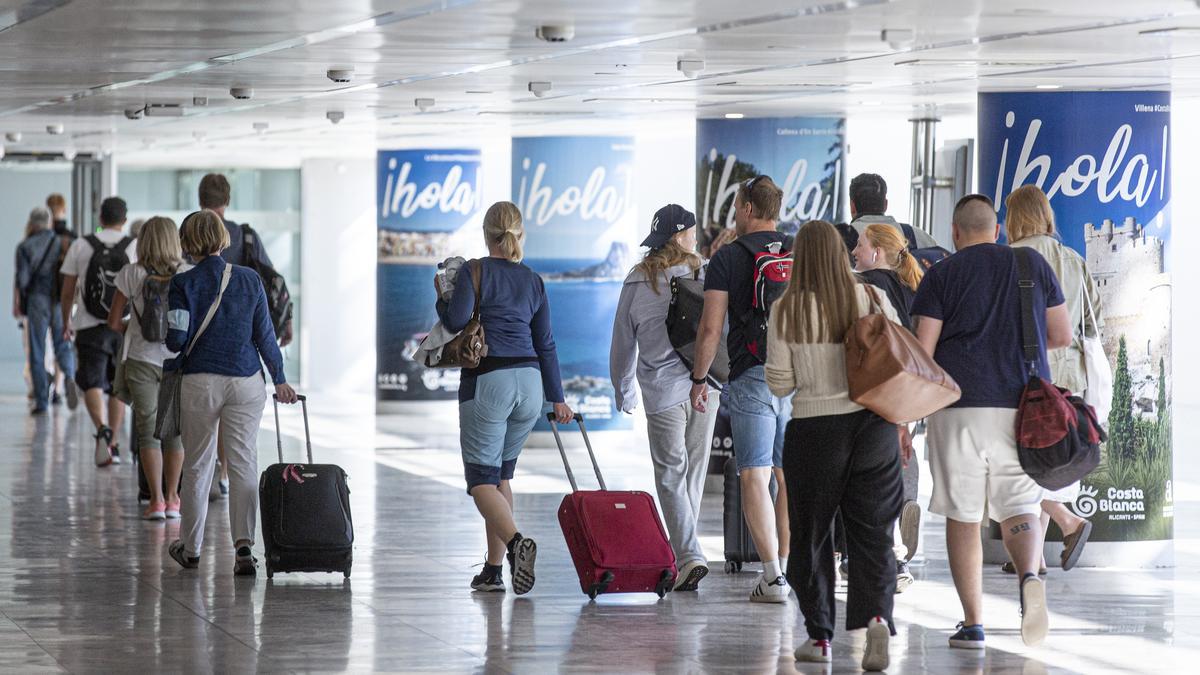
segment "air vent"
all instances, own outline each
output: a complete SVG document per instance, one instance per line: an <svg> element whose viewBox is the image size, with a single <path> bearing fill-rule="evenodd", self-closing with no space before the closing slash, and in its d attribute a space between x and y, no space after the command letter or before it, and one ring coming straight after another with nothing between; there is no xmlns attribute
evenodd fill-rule
<svg viewBox="0 0 1200 675"><path fill-rule="evenodd" d="M1049 67L1073 64L1075 61L1065 60L1032 60L1010 59L909 59L895 62L895 66L919 66L1009 68Z"/></svg>

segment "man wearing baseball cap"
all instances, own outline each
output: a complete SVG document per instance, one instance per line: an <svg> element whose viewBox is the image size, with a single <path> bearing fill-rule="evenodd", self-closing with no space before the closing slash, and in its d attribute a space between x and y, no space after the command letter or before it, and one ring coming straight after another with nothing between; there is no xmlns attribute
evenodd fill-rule
<svg viewBox="0 0 1200 675"><path fill-rule="evenodd" d="M708 572L707 561L697 537L697 526L718 404L717 395L710 393L706 410L700 412L690 405L691 373L669 342L666 320L671 298L671 279L678 276L694 278L702 274L702 259L696 253L695 215L681 206L672 203L657 210L642 246L649 248L643 260L632 268L624 283L614 321L610 361L610 373L618 408L631 414L639 405L638 383L641 388L659 500L679 569L675 591L694 591Z"/></svg>

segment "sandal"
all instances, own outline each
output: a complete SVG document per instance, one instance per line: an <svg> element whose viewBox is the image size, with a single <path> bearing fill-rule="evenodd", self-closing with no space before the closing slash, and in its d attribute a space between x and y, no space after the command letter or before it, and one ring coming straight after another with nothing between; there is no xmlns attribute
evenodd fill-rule
<svg viewBox="0 0 1200 675"><path fill-rule="evenodd" d="M1064 536L1063 541L1064 545L1064 549L1061 555L1061 566L1064 571L1070 570L1076 565L1089 538L1093 527L1092 522L1085 520L1080 528L1074 533Z"/></svg>

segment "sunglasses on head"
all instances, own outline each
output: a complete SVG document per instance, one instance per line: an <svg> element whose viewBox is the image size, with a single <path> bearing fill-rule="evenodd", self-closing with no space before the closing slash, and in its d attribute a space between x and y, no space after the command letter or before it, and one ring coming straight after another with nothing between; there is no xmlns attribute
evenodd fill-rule
<svg viewBox="0 0 1200 675"><path fill-rule="evenodd" d="M767 176L764 175L759 175L743 182L743 188L746 193L750 193L758 183L761 180Z"/></svg>

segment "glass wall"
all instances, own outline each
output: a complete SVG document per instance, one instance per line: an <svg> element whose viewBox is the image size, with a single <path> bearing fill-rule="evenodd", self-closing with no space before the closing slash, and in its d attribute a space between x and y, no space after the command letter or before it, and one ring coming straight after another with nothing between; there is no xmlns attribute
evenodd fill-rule
<svg viewBox="0 0 1200 675"><path fill-rule="evenodd" d="M295 305L293 346L284 350L286 370L289 381L300 382L299 356L301 299L303 290L300 268L300 232L301 178L299 169L242 169L219 167L207 169L176 169L155 167L151 168L121 168L118 173L118 192L128 202L130 223L157 215L170 217L178 223L188 214L198 209L198 188L200 180L207 173L223 173L231 183L231 202L225 216L234 222L249 224L259 233L275 268L285 277Z"/></svg>

